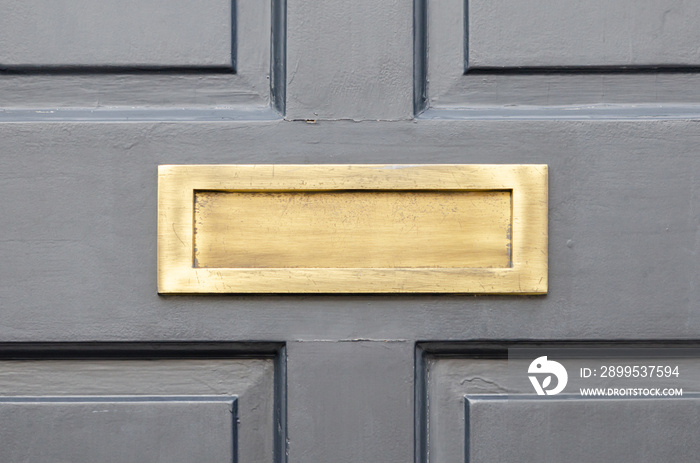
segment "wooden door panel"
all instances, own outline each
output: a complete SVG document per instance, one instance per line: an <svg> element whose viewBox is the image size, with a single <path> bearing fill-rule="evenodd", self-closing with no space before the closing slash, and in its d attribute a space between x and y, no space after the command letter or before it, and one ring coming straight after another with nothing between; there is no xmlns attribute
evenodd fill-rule
<svg viewBox="0 0 700 463"><path fill-rule="evenodd" d="M74 117L86 121L108 118L127 119L148 113L156 121L176 117L187 120L210 118L233 117L237 110L244 109L248 118L260 117L259 113L269 111L271 106L282 112L284 107L284 79L283 52L285 25L283 18L284 0L219 0L204 2L192 0L163 0L90 2L71 0L46 1L32 0L25 2L0 1L0 108L0 120L13 120L21 110L40 111L41 119Z"/></svg>
<svg viewBox="0 0 700 463"><path fill-rule="evenodd" d="M677 0L645 0L640 2L627 0L581 2L576 0L553 2L537 0L518 1L514 0L417 0L415 4L415 108L418 113L428 109L428 117L456 119L533 118L564 119L568 118L607 117L617 118L675 116L679 107L700 103L700 84L697 21L700 10L693 2Z"/></svg>
<svg viewBox="0 0 700 463"><path fill-rule="evenodd" d="M127 2L144 10L119 10L125 2L104 0L105 29L74 27L80 16L93 18L94 5L78 0L0 2L7 45L0 54L0 193L0 340L0 376L0 417L6 417L1 445L13 459L27 451L103 461L102 448L114 457L128 439L134 453L152 455L157 427L171 444L189 424L194 430L173 444L173 459L312 463L339 462L435 463L514 458L521 451L541 461L538 427L523 428L532 418L556 424L544 441L572 461L609 454L626 461L613 437L622 428L638 448L653 442L648 455L693 462L698 451L697 400L594 403L590 409L605 429L584 429L580 436L599 453L572 456L578 442L573 427L590 425L581 401L504 403L499 383L504 361L460 348L459 343L574 340L627 342L639 345L697 339L700 331L699 144L700 75L696 48L698 9L692 2L619 0L549 4L534 0L401 0L337 2L306 0L249 0L197 2L181 27L145 12L156 5L184 5L186 0ZM157 290L157 166L165 164L339 164L549 164L549 292L547 296L386 295L158 295ZM435 352L430 368L414 351L426 340L448 344L452 351ZM629 426L645 418L658 425L662 436ZM71 419L76 423L33 445L33 440ZM65 21L48 20L57 4L64 6ZM34 18L49 21L47 28L23 23ZM109 443L93 447L86 434ZM285 370L285 346L289 347L289 375ZM149 416L140 429L135 415ZM522 433L528 442L508 442ZM152 53L165 38L161 53Z"/></svg>
<svg viewBox="0 0 700 463"><path fill-rule="evenodd" d="M68 0L29 0L21 2L0 2L0 43L4 43L0 55L0 68L65 67L180 67L233 69L235 48L234 33L235 22L233 3L229 0L198 2L194 0L153 0L127 1L111 0L96 2Z"/></svg>
<svg viewBox="0 0 700 463"><path fill-rule="evenodd" d="M646 345L625 343L461 343L419 343L416 354L417 371L416 382L416 463L438 463L460 461L468 463L537 461L544 462L580 461L585 462L611 461L631 463L665 461L694 462L700 449L697 436L700 419L700 396L697 392L700 375L700 350L696 344L650 343ZM569 386L561 394L538 396L528 382L529 356L525 362L522 354L554 352L564 355L574 353L572 357L549 357L566 365ZM622 363L626 360L678 366L679 375L660 378L598 378L602 370L595 372L596 378L581 379L580 365ZM581 385L595 385L585 389L598 389L597 396L583 396ZM626 357L606 358L597 355L624 351ZM624 393L609 392L613 388L626 389ZM654 355L643 360L644 353ZM589 359L585 353L594 353Z"/></svg>
<svg viewBox="0 0 700 463"><path fill-rule="evenodd" d="M279 462L284 410L282 388L284 355L279 345L264 344L242 345L232 344L190 343L175 345L127 343L97 344L61 344L44 345L13 344L0 346L0 460L5 461L131 462L136 461L188 462L197 461L227 462L248 461Z"/></svg>
<svg viewBox="0 0 700 463"><path fill-rule="evenodd" d="M466 35L466 69L485 69L551 67L623 67L700 66L700 51L697 46L700 36L700 31L696 26L700 19L700 7L697 3L680 0L562 0L558 1L540 0L467 0Z"/></svg>
<svg viewBox="0 0 700 463"><path fill-rule="evenodd" d="M495 395L465 397L465 462L470 463L492 462L517 463L525 461L550 462L575 461L583 463L594 463L602 461L613 461L621 463L634 463L668 461L691 463L696 460L700 447L697 437L697 428L700 424L700 397L645 399L582 399L576 396L566 396L559 399L534 400Z"/></svg>
<svg viewBox="0 0 700 463"><path fill-rule="evenodd" d="M235 462L238 443L236 436L237 417L235 397L198 396L188 397L155 396L85 397L68 396L61 398L43 397L30 399L21 397L0 399L0 459L7 462L18 461L125 462L137 461L190 463L194 461Z"/></svg>

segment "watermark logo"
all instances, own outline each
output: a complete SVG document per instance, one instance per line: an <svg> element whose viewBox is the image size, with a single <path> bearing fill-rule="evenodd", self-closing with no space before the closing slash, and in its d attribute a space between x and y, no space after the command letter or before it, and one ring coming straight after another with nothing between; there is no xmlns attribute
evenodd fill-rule
<svg viewBox="0 0 700 463"><path fill-rule="evenodd" d="M530 365L528 369L529 378L538 395L555 395L563 391L568 381L568 375L566 370L563 365L556 361L548 360L547 356L543 356L535 359ZM552 388L552 377L556 377L556 383Z"/></svg>

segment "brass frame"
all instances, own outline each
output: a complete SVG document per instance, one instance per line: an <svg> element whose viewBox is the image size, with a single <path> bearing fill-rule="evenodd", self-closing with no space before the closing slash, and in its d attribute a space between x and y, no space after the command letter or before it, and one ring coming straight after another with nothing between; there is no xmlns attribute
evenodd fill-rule
<svg viewBox="0 0 700 463"><path fill-rule="evenodd" d="M164 294L221 293L449 293L546 294L548 287L548 171L547 165L161 165L158 170L158 292ZM193 268L193 218L195 190L244 191L403 190L437 190L512 190L512 266L508 268Z"/></svg>

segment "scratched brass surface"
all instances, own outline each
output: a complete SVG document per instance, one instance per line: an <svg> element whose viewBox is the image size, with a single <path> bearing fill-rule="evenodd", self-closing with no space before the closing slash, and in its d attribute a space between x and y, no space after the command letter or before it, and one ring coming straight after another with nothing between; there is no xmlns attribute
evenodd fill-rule
<svg viewBox="0 0 700 463"><path fill-rule="evenodd" d="M418 292L540 294L547 292L547 165L426 165L404 166L363 165L195 165L191 166L159 166L158 289L160 293L387 293Z"/></svg>
<svg viewBox="0 0 700 463"><path fill-rule="evenodd" d="M487 268L510 267L511 192L364 191L322 192L222 192L200 191L195 194L194 263L198 268L361 268L480 267Z"/></svg>

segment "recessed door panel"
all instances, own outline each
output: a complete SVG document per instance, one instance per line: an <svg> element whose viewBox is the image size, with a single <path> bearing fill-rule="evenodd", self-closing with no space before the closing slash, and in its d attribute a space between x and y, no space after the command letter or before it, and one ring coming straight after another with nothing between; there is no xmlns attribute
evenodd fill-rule
<svg viewBox="0 0 700 463"><path fill-rule="evenodd" d="M214 67L233 69L234 3L230 0L220 0L201 2L194 0L104 0L98 1L52 0L27 0L20 2L0 2L0 68L52 67Z"/></svg>
<svg viewBox="0 0 700 463"><path fill-rule="evenodd" d="M186 397L157 396L153 397L124 396L119 397L8 398L0 400L0 460L8 462L17 461L130 462L141 461L171 463L189 463L195 461L236 462L236 430L237 422L235 397L198 396Z"/></svg>
<svg viewBox="0 0 700 463"><path fill-rule="evenodd" d="M465 462L470 463L492 462L517 463L525 461L550 462L574 461L585 463L608 461L636 463L665 461L692 462L700 452L700 442L697 438L697 430L700 425L700 396L672 399L594 399L568 396L560 399L547 398L531 400L495 395L493 396L465 396Z"/></svg>
<svg viewBox="0 0 700 463"><path fill-rule="evenodd" d="M467 69L523 67L625 67L700 66L700 50L697 45L700 40L700 7L697 3L679 0L491 0L468 0L467 25Z"/></svg>
<svg viewBox="0 0 700 463"><path fill-rule="evenodd" d="M57 345L48 350L41 347L29 349L6 347L0 351L0 424L0 461L68 461L77 463L146 461L167 463L200 461L229 463L239 461L278 462L283 405L279 385L281 371L280 354L267 344L245 351L245 359L229 345L210 346L192 343L176 348L165 346L155 351L139 343L89 347Z"/></svg>
<svg viewBox="0 0 700 463"><path fill-rule="evenodd" d="M598 345L591 343L572 348L573 344L559 345L531 342L525 350L509 349L513 356L509 359L508 344L446 343L424 343L417 350L416 414L417 418L416 443L419 463L442 463L460 461L471 463L501 462L505 463L574 461L588 463L611 461L628 463L665 461L694 462L699 451L698 430L700 426L700 397L697 393L700 350L690 344L674 350L671 346L630 344ZM550 361L560 360L568 372L568 388L561 393L538 395L528 380L530 360L524 362L524 353L544 352L558 352L569 357L550 357ZM609 365L629 365L633 363L646 365L630 371L647 370L650 364L675 366L680 374L660 375L658 370L651 376L602 376ZM603 353L624 352L624 356L606 358ZM591 367L588 373L580 373L581 364Z"/></svg>

